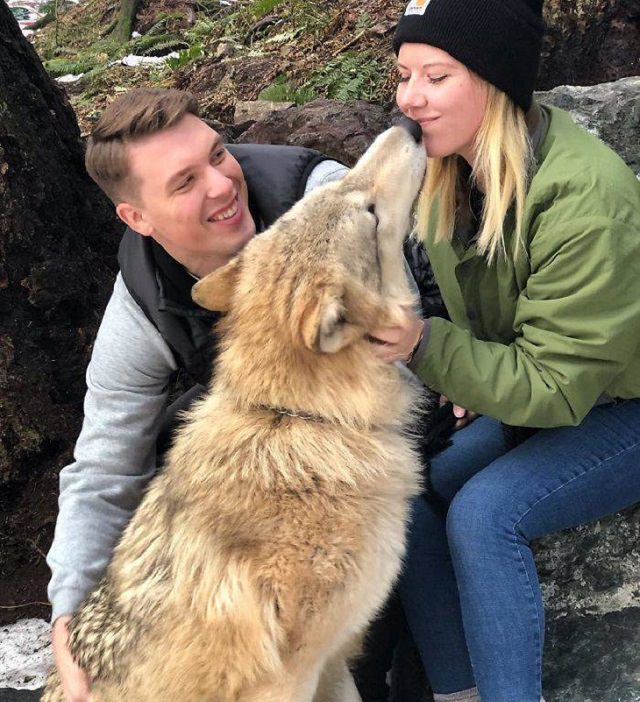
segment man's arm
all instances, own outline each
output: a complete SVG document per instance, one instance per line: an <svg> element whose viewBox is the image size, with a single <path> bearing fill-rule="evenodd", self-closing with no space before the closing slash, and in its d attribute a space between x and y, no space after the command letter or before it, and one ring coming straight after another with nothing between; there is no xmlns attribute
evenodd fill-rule
<svg viewBox="0 0 640 702"><path fill-rule="evenodd" d="M350 169L344 165L334 160L326 160L321 162L311 171L305 187L305 195L317 187L331 182L339 180L347 174Z"/></svg>
<svg viewBox="0 0 640 702"><path fill-rule="evenodd" d="M47 559L52 572L48 595L53 607L52 620L74 611L104 572L114 546L140 500L143 490L155 471L155 442L166 404L168 379L177 366L168 346L128 293L119 275L100 327L87 373L87 388L84 423L74 453L75 461L60 472L59 511L54 540Z"/></svg>

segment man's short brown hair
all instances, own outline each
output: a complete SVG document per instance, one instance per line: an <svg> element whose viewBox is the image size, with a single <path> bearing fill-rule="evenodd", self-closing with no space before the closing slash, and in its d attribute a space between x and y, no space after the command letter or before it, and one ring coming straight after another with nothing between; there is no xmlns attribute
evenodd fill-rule
<svg viewBox="0 0 640 702"><path fill-rule="evenodd" d="M95 125L89 138L85 158L86 169L92 178L116 205L136 194L137 186L130 175L127 151L127 143L142 137L150 135L175 125L188 113L199 117L199 106L194 96L188 92L172 89L146 88L137 88L117 99L106 108Z"/></svg>

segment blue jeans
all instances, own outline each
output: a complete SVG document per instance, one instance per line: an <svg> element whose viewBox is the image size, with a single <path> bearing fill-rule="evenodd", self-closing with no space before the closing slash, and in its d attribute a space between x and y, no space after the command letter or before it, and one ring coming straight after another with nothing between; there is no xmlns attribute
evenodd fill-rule
<svg viewBox="0 0 640 702"><path fill-rule="evenodd" d="M540 702L544 636L544 615L539 583L529 542L543 535L604 517L640 501L640 399L594 407L579 426L543 429L513 450L506 452L499 422L483 416L454 435L452 445L432 461L432 488L450 504L446 518L422 499L415 501L405 570L399 587L408 622L435 693L447 694L476 687L483 702Z"/></svg>

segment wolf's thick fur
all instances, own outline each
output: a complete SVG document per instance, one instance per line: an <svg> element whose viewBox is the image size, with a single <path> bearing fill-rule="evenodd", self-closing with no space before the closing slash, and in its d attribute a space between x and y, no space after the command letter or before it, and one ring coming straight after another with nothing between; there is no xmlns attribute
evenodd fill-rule
<svg viewBox="0 0 640 702"><path fill-rule="evenodd" d="M405 430L415 409L415 394L395 366L383 363L372 353L368 333L380 325L395 323L411 299L402 265L401 244L425 169L424 151L403 128L385 131L346 178L314 191L245 248L238 257L194 286L194 299L207 308L228 311L221 326L221 348L214 380L206 397L192 409L169 454L165 469L156 477L118 545L104 578L72 620L70 648L93 680L93 702L345 702L360 699L346 667L346 656L386 597L400 568L409 498L418 492L418 461ZM54 672L42 699L47 702L64 699Z"/></svg>

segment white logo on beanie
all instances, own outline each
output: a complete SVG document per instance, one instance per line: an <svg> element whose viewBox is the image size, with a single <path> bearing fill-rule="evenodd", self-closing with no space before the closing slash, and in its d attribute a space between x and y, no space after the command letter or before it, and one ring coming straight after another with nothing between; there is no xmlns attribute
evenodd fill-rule
<svg viewBox="0 0 640 702"><path fill-rule="evenodd" d="M411 0L407 7L405 11L405 16L410 15L424 15L427 8L431 1L432 0Z"/></svg>

